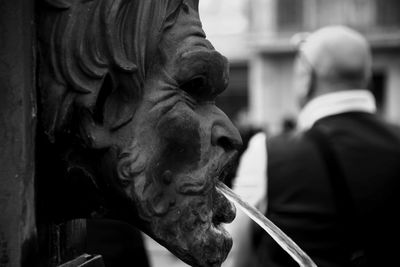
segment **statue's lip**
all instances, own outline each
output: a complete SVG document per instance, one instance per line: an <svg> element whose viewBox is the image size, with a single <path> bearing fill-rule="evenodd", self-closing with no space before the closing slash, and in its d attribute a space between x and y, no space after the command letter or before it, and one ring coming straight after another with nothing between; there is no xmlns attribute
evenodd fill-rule
<svg viewBox="0 0 400 267"><path fill-rule="evenodd" d="M220 192L215 188L215 193L213 209L213 222L216 226L221 223L229 223L233 221L236 215L236 210L234 205ZM230 172L234 166L236 157L237 157L237 153L232 153L218 171L217 176L214 182L215 184L223 182L223 181Z"/></svg>
<svg viewBox="0 0 400 267"><path fill-rule="evenodd" d="M234 205L220 192L216 190L214 203L213 210L213 216L212 218L213 224L217 226L222 223L231 223L234 219L236 216L236 209Z"/></svg>
<svg viewBox="0 0 400 267"><path fill-rule="evenodd" d="M238 155L238 152L232 152L219 166L219 168L217 168L214 182L216 183L219 182L223 182L227 176L234 167L235 162Z"/></svg>

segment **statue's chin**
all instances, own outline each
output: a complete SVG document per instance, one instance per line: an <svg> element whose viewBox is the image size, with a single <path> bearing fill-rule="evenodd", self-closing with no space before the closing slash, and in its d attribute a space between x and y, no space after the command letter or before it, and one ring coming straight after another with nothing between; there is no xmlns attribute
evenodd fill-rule
<svg viewBox="0 0 400 267"><path fill-rule="evenodd" d="M196 231L189 233L183 238L177 238L174 243L170 240L166 243L160 240L163 245L164 245L173 253L183 261L192 266L201 267L221 266L222 263L226 258L232 246L232 239L225 229L221 225L217 226L213 225L207 229L202 229L202 231Z"/></svg>
<svg viewBox="0 0 400 267"><path fill-rule="evenodd" d="M195 266L199 266L203 267L207 266L220 266L227 256L232 246L232 239L225 229L221 225L217 226L212 225L214 226L210 227L206 234L205 232L206 238L197 243L193 243L190 250L191 250L192 255L195 255L194 262L187 262Z"/></svg>

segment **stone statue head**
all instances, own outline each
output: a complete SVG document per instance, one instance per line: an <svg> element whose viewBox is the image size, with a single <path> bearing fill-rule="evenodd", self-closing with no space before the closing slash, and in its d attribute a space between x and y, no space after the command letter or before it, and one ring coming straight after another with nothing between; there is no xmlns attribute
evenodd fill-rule
<svg viewBox="0 0 400 267"><path fill-rule="evenodd" d="M44 130L48 139L57 149L65 165L63 171L66 177L83 177L92 181L100 193L102 212L107 211L107 215L132 223L166 247L184 261L194 266L219 266L225 259L232 245L231 239L221 224L231 222L235 215L234 206L215 189L215 184L227 174L241 143L240 135L225 114L215 106L215 98L226 88L228 81L228 64L226 59L217 52L206 38L201 26L198 13L198 0L46 0L46 7L40 17L40 83L41 113ZM100 214L95 205L90 214Z"/></svg>

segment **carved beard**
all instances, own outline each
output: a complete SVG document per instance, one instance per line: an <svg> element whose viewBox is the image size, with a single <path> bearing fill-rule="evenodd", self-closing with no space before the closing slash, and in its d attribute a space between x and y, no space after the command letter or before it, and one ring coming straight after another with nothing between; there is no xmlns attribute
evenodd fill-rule
<svg viewBox="0 0 400 267"><path fill-rule="evenodd" d="M177 112L172 111L159 122L157 131L162 138L152 155L157 155L150 159L144 156L153 153L144 153L148 146L141 147L136 141L127 151L121 153L118 168L119 179L124 187L126 195L134 197L133 202L136 206L141 220L145 222L143 230L184 261L194 266L220 266L225 259L232 246L232 239L220 224L231 222L235 216L235 207L215 189L215 184L230 168L234 154L224 157L223 152L213 153L204 147L204 140L208 140L201 131L200 127L192 117L180 109L178 103Z"/></svg>

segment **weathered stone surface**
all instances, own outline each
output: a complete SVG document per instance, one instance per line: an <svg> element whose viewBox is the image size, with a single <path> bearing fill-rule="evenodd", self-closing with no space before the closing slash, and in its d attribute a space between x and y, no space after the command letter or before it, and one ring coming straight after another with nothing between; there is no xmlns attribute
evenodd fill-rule
<svg viewBox="0 0 400 267"><path fill-rule="evenodd" d="M46 189L54 202L46 207L59 220L81 216L107 216L132 223L157 240L186 262L194 266L219 266L231 248L232 241L220 224L232 221L235 215L234 206L215 190L215 185L231 165L241 141L238 133L224 113L215 106L214 100L225 88L228 82L228 61L216 51L205 37L198 14L198 0L93 0L79 1L47 0L40 9L40 85L42 126L49 142L49 157L42 168L48 165L47 181L55 185Z"/></svg>
<svg viewBox="0 0 400 267"><path fill-rule="evenodd" d="M36 116L35 105L35 66L34 26L33 22L34 14L33 2L20 0L11 1L0 0L0 131L0 266L34 266L33 262L36 250L35 206L34 195L34 144Z"/></svg>

